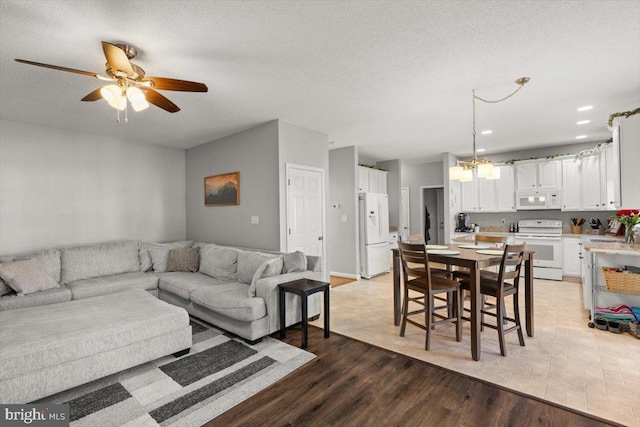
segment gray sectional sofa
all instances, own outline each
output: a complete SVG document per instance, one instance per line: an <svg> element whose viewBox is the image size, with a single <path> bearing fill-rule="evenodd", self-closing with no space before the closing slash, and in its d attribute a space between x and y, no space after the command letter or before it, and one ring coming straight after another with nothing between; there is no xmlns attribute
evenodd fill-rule
<svg viewBox="0 0 640 427"><path fill-rule="evenodd" d="M106 375L188 348L191 343L191 331L187 313L237 335L248 341L255 341L280 329L278 311L278 284L304 277L321 279L320 259L299 253L282 254L186 241L166 244L120 241L92 245L49 250L40 253L0 259L0 276L10 287L0 281L0 403L21 403L34 400ZM288 293L286 325L300 322L300 305L296 295ZM309 317L320 314L321 297L318 293L309 300Z"/></svg>

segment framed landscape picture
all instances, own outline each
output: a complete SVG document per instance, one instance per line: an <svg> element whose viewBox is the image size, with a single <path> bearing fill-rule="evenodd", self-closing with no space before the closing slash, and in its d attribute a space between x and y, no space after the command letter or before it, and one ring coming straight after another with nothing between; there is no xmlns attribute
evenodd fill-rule
<svg viewBox="0 0 640 427"><path fill-rule="evenodd" d="M205 206L218 206L239 205L240 196L239 177L239 172L234 172L206 177L204 179L204 190Z"/></svg>

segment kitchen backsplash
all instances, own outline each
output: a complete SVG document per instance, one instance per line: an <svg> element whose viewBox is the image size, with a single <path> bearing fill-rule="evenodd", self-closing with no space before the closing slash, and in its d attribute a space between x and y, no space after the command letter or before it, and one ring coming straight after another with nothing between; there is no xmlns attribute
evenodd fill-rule
<svg viewBox="0 0 640 427"><path fill-rule="evenodd" d="M563 224L563 232L567 233L571 233L571 218L584 218L583 231L590 230L589 224L590 218L599 219L605 228L608 218L616 213L615 211L567 212L552 210L542 210L538 211L527 211L492 213L471 213L471 222L479 226L482 232L509 232L509 224L526 219L546 219L561 220ZM504 218L505 224L501 223Z"/></svg>

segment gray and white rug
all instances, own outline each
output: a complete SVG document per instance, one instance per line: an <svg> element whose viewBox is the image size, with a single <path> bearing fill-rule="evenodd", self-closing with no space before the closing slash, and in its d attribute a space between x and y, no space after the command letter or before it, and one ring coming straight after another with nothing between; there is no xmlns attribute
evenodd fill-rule
<svg viewBox="0 0 640 427"><path fill-rule="evenodd" d="M89 426L93 427L104 426L188 426L201 425L277 381L314 358L313 354L266 336L260 344L249 345L237 338L228 337L218 330L192 320L193 336L193 345L189 354L179 358L168 356L47 398L40 401L50 403L69 403L71 423L74 427Z"/></svg>

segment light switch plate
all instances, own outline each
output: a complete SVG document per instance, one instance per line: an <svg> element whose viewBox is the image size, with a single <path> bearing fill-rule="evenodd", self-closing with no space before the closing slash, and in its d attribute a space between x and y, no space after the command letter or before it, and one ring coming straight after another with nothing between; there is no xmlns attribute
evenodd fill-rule
<svg viewBox="0 0 640 427"><path fill-rule="evenodd" d="M259 216L251 216L251 224L259 224Z"/></svg>

